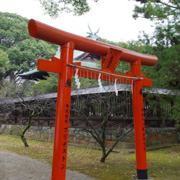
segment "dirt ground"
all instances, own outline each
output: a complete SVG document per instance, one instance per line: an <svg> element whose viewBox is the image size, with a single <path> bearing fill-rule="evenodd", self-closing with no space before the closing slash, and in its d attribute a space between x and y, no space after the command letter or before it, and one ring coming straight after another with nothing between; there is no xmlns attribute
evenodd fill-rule
<svg viewBox="0 0 180 180"><path fill-rule="evenodd" d="M51 167L49 164L36 160L30 158L25 156L21 156L11 152L4 150L0 149L0 180L51 180ZM83 174L81 174L77 172L69 170L67 170L66 176L66 180L96 180L94 179L89 177Z"/></svg>

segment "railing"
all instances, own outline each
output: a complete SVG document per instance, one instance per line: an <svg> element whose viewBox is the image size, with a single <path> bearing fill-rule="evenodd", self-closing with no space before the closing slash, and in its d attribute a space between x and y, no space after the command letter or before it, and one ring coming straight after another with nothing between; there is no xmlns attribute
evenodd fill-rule
<svg viewBox="0 0 180 180"><path fill-rule="evenodd" d="M82 113L86 115L93 123L95 127L99 127L103 117L104 110L102 104L102 100L97 102L97 95L80 95L76 96L72 96L71 99L72 105L71 110L70 123L70 127L87 128L89 127L88 124L83 117ZM106 101L106 103L111 105L110 120L109 118L108 127L111 128L124 127L133 122L133 117L131 96L130 92L125 91L123 92L119 92L119 96L115 96L113 93L109 93L104 100ZM172 111L172 104L173 104L171 99L166 97L167 100L166 103L162 103L157 99L155 101L155 97L151 97L151 100L145 93L144 98L144 105L145 123L147 127L174 127L174 121L170 120L170 118ZM24 109L23 112L18 112L18 110L21 105L16 102L16 103L9 117L9 118L3 120L4 115L3 114L3 110L1 105L0 110L2 116L1 123L10 124L25 125L27 121L27 113ZM55 118L55 106L52 108L51 106L51 113L47 110L42 113L39 117L34 117L32 121L32 126L54 126ZM81 112L74 108L74 104L78 108L80 108ZM156 102L152 105L151 103L152 99ZM56 99L50 99L55 103ZM11 107L11 104L6 104ZM106 96L102 97L103 98Z"/></svg>

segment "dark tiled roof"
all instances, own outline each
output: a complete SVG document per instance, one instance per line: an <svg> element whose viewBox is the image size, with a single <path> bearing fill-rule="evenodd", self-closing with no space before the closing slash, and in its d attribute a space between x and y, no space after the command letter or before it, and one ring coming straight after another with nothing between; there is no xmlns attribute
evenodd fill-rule
<svg viewBox="0 0 180 180"><path fill-rule="evenodd" d="M106 85L108 86L103 86L103 90L101 92L99 87L95 87L80 89L72 90L71 92L71 96L84 95L90 94L105 93L110 93L115 92L114 87L114 85ZM27 102L28 101L32 101L38 99L38 100L45 99L56 99L57 97L57 93L47 93L49 94L45 94L34 96L30 96L22 98L7 99L2 101L0 101L0 104L8 103L8 104L21 102L23 101ZM154 88L144 88L143 91L143 93L159 94L164 95L180 95L180 94L179 90L178 92L166 89ZM119 92L126 91L131 91L131 85L119 84L117 84L117 88Z"/></svg>

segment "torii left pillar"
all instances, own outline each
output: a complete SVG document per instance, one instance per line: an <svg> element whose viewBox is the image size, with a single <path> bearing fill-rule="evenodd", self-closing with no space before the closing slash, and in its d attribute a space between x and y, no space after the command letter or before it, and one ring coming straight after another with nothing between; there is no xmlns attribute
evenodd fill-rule
<svg viewBox="0 0 180 180"><path fill-rule="evenodd" d="M73 54L74 46L72 42L70 42L61 47L61 60L62 66L58 68L62 68L62 72L59 76L58 89L57 95L56 114L55 128L54 143L53 161L52 168L52 180L65 180L66 174L67 151L68 141L69 120L70 114L71 89L72 75L72 67L67 66L68 63L72 64L73 62Z"/></svg>
<svg viewBox="0 0 180 180"><path fill-rule="evenodd" d="M66 165L67 157L68 135L69 125L70 109L71 93L72 71L72 67L71 67L66 64L72 64L73 62L73 54L74 46L73 42L68 42L68 43L62 46L61 47L61 59L58 59L54 57L53 56L52 61L49 61L41 59L38 60L38 69L40 70L44 70L46 71L59 73L59 78L57 95L56 112L55 128L54 141L53 164L52 162L52 180L65 180L66 178Z"/></svg>

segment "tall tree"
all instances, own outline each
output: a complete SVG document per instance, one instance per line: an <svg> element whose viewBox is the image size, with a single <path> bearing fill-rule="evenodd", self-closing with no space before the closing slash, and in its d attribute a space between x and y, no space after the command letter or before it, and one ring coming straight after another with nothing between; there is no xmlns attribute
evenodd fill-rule
<svg viewBox="0 0 180 180"><path fill-rule="evenodd" d="M1 70L0 80L5 79L8 77L10 80L15 79L19 73L23 73L24 71L28 71L36 67L36 62L38 58L43 58L48 59L55 54L56 50L56 46L30 37L27 26L28 22L28 19L22 17L16 14L6 13L4 13L0 12L0 61L1 69L3 68L2 72ZM8 58L7 60L7 56L8 54Z"/></svg>
<svg viewBox="0 0 180 180"><path fill-rule="evenodd" d="M180 54L180 25L179 21L180 17L180 1L176 0L135 0L141 2L141 4L137 5L134 10L134 18L142 17L154 21L156 26L153 35L148 35L144 33L140 40L144 43L145 46L150 47L149 49L153 54L157 55L159 60L156 66L152 68L152 73L149 73L154 80L155 84L154 85L165 88L172 88L179 89L180 87L179 77L178 72L179 72ZM146 67L144 71L147 71Z"/></svg>

